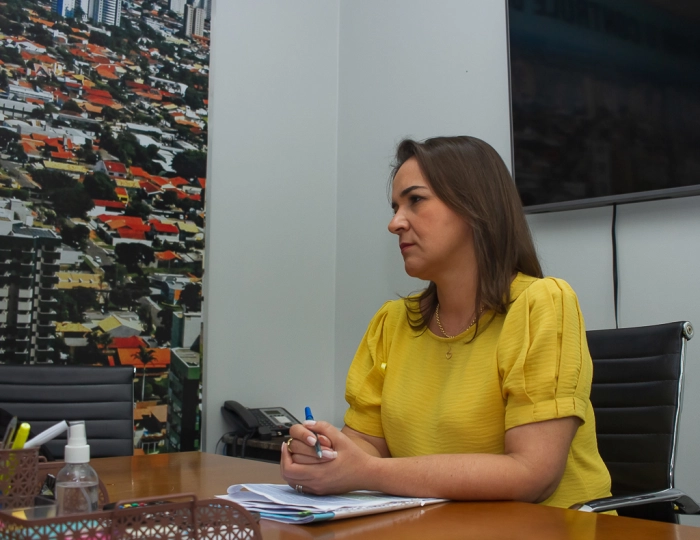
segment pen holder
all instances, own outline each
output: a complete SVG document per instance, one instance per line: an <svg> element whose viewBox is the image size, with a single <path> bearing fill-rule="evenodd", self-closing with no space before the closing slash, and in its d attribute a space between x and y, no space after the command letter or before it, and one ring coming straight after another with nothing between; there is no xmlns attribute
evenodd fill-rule
<svg viewBox="0 0 700 540"><path fill-rule="evenodd" d="M36 486L38 466L38 448L18 450L0 450L0 509L7 508L16 508L31 505L37 492Z"/></svg>

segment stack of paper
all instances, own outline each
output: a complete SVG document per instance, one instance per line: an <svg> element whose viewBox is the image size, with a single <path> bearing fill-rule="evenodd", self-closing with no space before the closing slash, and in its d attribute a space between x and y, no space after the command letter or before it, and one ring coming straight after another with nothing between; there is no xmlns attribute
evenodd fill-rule
<svg viewBox="0 0 700 540"><path fill-rule="evenodd" d="M229 487L227 495L218 496L237 503L250 511L259 513L261 518L288 523L304 523L372 514L437 503L446 501L446 499L396 497L377 492L358 491L340 495L320 496L300 494L287 485L269 484L239 484Z"/></svg>

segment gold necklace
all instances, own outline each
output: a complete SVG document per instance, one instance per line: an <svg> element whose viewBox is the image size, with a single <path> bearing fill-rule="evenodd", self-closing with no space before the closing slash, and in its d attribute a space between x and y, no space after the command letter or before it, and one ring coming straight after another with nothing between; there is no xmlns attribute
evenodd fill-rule
<svg viewBox="0 0 700 540"><path fill-rule="evenodd" d="M483 305L477 312L471 322L466 328L454 335L448 335L444 329L440 321L439 314L439 302L436 306L435 315L436 322L438 326L444 337L450 339L455 337L460 334L465 332L471 328L476 322L479 317L483 311ZM451 344L450 344L447 351L445 356L448 360L452 358L451 348Z"/></svg>

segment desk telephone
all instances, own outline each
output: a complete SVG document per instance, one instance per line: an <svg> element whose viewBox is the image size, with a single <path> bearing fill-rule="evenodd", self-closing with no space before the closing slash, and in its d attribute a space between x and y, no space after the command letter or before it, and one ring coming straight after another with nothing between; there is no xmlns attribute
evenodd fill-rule
<svg viewBox="0 0 700 540"><path fill-rule="evenodd" d="M289 435L289 428L294 424L301 423L292 414L282 407L268 407L253 409L249 409L234 401L226 401L222 409L234 423L234 434L248 438L255 437L265 440L275 436Z"/></svg>

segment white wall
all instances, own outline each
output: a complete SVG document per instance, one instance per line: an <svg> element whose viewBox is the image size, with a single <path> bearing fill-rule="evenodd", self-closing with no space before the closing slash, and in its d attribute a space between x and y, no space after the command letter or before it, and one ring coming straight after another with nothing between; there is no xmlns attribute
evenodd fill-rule
<svg viewBox="0 0 700 540"><path fill-rule="evenodd" d="M700 288L698 284L698 269L700 265L700 197L665 200L620 206L618 210L618 240L620 260L620 326L636 326L683 320L692 321L696 330L700 329ZM688 343L683 407L680 424L676 478L676 486L691 495L696 501L700 500L700 468L697 463L697 456L700 449L700 429L696 417L700 409L700 340L697 336ZM681 516L682 523L700 526L700 516Z"/></svg>
<svg viewBox="0 0 700 540"><path fill-rule="evenodd" d="M209 183L207 194L207 250L205 287L204 438L204 448L211 453L226 428L219 409L225 400L235 399L250 407L284 406L299 417L307 404L320 413L332 407L335 282L338 2L326 0L267 1L261 2L226 0L215 4L212 33Z"/></svg>
<svg viewBox="0 0 700 540"><path fill-rule="evenodd" d="M473 134L491 142L509 162L510 151L505 3L455 0L404 0L327 2L310 0L293 2L218 2L213 16L210 175L207 197L207 232L204 402L206 449L211 452L225 428L219 409L225 399L236 399L249 406L282 405L299 414L308 403L319 416L341 424L345 407L343 392L346 371L368 322L382 302L421 286L405 276L395 239L386 230L390 214L385 190L395 144L406 135L421 138L442 134Z"/></svg>
<svg viewBox="0 0 700 540"><path fill-rule="evenodd" d="M341 424L346 405L344 401L345 376L356 349L372 315L385 301L421 288L423 284L406 277L396 238L386 230L391 213L387 197L387 182L395 145L406 136L420 139L432 136L470 134L489 141L510 164L510 133L505 2L476 0L443 0L427 2L423 0L353 0L340 3L340 67L338 137L338 192L337 221L335 422Z"/></svg>
<svg viewBox="0 0 700 540"><path fill-rule="evenodd" d="M649 325L682 320L689 320L700 329L700 288L698 284L698 268L700 264L700 196L623 205L617 207L618 274L619 278L619 327ZM547 273L567 279L577 291L588 329L611 328L615 326L612 296L611 208L603 208L529 216L529 222ZM677 487L700 501L700 471L696 459L700 443L700 430L696 416L700 410L700 343L697 336L688 343L683 408L681 417L675 478ZM682 523L700 526L700 516L681 516Z"/></svg>
<svg viewBox="0 0 700 540"><path fill-rule="evenodd" d="M612 207L604 207L563 212L529 215L527 217L545 275L550 275L566 279L577 293L588 330L615 328L613 293L611 228Z"/></svg>
<svg viewBox="0 0 700 540"><path fill-rule="evenodd" d="M698 284L698 268L700 264L700 196L682 199L665 200L621 206L618 211L619 229L618 240L620 259L620 314L621 326L636 326L683 320L691 321L700 330L700 288ZM700 409L700 341L697 337L688 343L683 409L680 425L676 478L676 487L685 491L696 500L700 500L700 468L697 464L697 457L700 446L700 429L696 417ZM700 516L681 516L682 523L700 526Z"/></svg>

